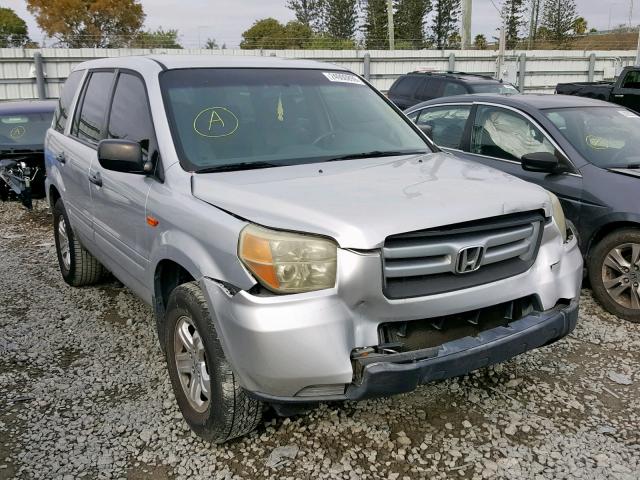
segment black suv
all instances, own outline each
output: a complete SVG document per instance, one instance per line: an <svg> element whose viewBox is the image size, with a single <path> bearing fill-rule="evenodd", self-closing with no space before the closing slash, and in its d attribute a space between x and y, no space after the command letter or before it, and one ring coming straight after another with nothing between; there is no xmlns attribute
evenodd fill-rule
<svg viewBox="0 0 640 480"><path fill-rule="evenodd" d="M430 72L412 72L399 77L390 88L387 95L390 100L403 110L424 101L431 100L436 98L468 94L470 93L515 94L519 93L516 87L498 80L489 76L459 72L434 73Z"/></svg>

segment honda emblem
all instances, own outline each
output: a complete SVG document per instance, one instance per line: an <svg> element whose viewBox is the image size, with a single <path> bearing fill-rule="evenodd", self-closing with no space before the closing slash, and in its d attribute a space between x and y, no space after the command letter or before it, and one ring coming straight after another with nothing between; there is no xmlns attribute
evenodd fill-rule
<svg viewBox="0 0 640 480"><path fill-rule="evenodd" d="M459 251L456 262L456 273L463 274L473 272L479 269L483 259L484 251L484 247L480 246L475 246L471 247L467 247Z"/></svg>

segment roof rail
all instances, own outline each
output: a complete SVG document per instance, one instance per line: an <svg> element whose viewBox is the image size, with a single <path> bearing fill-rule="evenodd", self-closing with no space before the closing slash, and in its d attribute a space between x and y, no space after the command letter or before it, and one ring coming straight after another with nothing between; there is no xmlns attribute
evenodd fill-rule
<svg viewBox="0 0 640 480"><path fill-rule="evenodd" d="M459 77L471 76L491 80L497 80L493 76L459 71L433 71L416 70L407 73L412 74L438 75L447 75Z"/></svg>

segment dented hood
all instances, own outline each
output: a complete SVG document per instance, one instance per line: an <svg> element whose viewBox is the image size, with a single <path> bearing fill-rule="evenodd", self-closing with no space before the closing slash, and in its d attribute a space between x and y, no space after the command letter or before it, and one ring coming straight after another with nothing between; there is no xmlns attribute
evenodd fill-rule
<svg viewBox="0 0 640 480"><path fill-rule="evenodd" d="M550 216L549 198L544 189L497 170L443 153L429 154L301 165L221 173L193 174L192 191L195 197L247 220L267 227L325 235L334 238L342 248L371 249L380 247L389 235L440 226L516 212L543 209Z"/></svg>

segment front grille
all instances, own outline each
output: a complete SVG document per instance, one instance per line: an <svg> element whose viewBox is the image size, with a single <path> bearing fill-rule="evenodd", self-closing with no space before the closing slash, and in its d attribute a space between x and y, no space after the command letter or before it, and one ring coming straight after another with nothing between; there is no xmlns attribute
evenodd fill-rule
<svg viewBox="0 0 640 480"><path fill-rule="evenodd" d="M529 269L535 262L543 230L544 216L539 212L528 212L501 216L482 220L457 224L445 227L395 235L387 238L383 250L384 274L385 279L384 292L388 298L397 299L430 295L477 286L517 275ZM461 253L466 250L467 256Z"/></svg>

